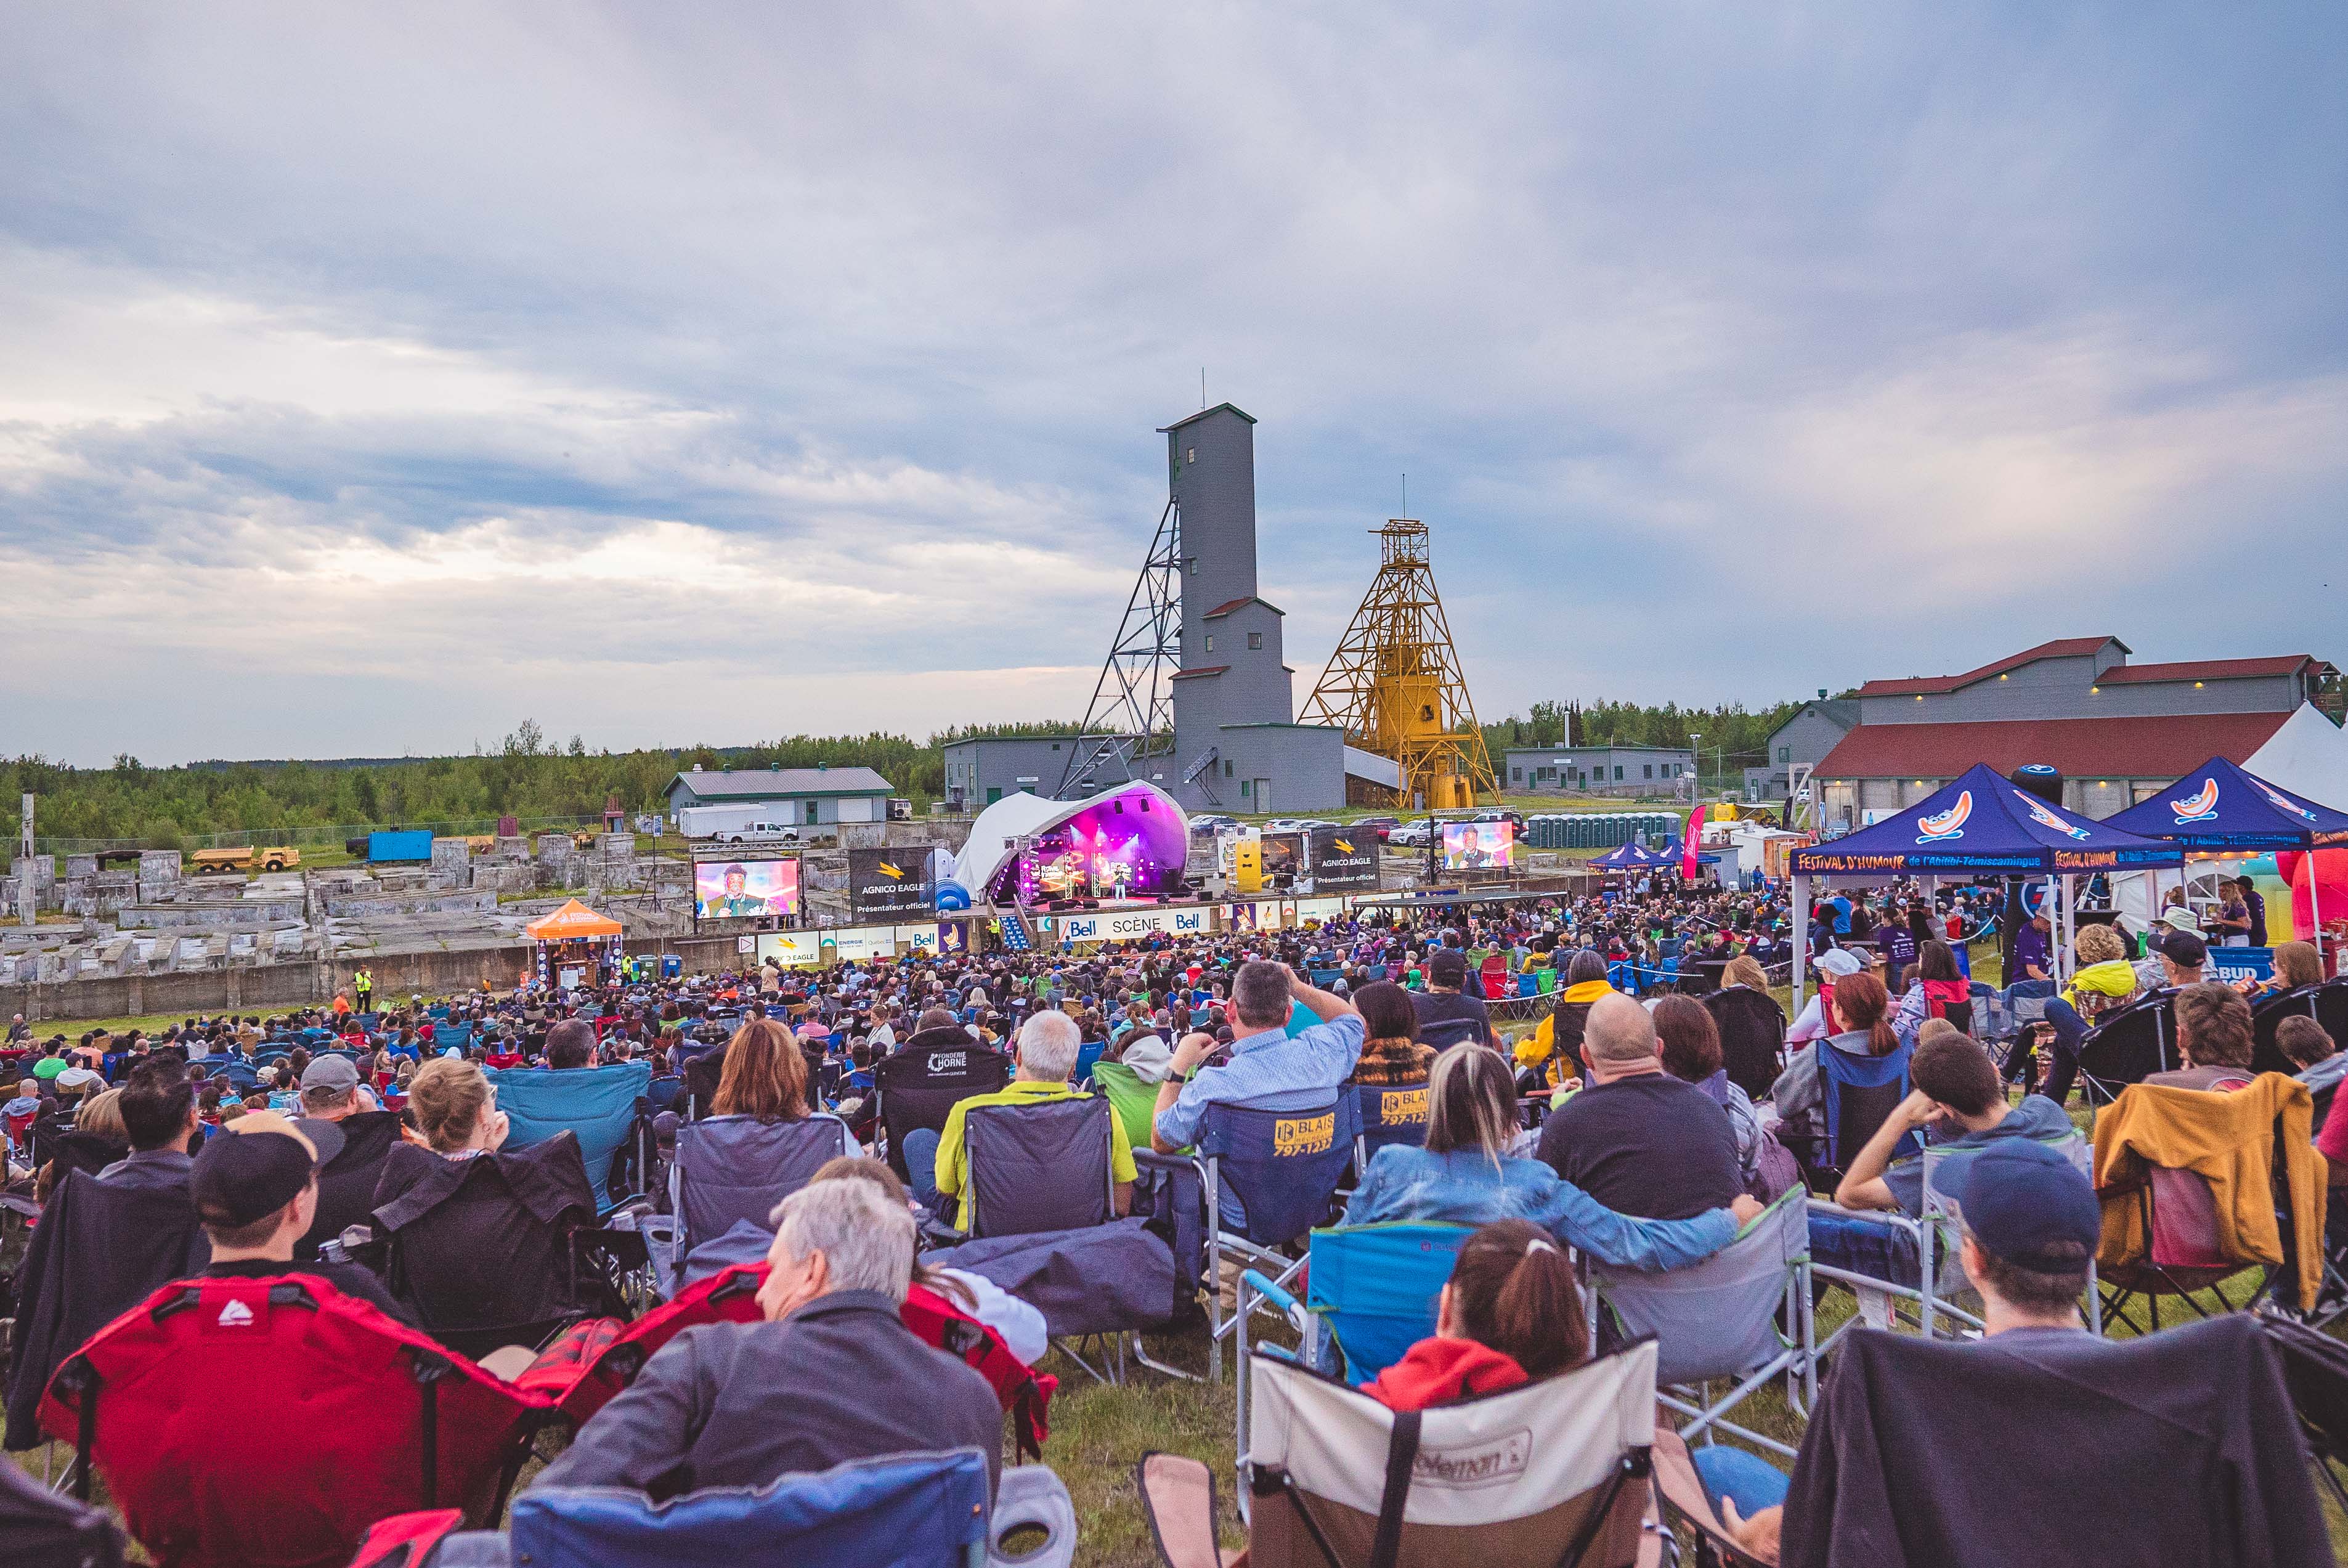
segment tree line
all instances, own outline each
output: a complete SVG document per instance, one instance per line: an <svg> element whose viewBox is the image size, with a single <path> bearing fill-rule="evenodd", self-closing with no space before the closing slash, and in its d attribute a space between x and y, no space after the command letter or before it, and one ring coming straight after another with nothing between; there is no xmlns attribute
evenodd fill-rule
<svg viewBox="0 0 2348 1568"><path fill-rule="evenodd" d="M576 736L559 743L527 718L495 747L459 756L394 759L209 761L153 768L125 753L105 768L79 768L29 755L0 762L0 801L36 795L36 831L42 839L134 840L154 848L182 847L200 835L246 832L261 840L299 830L478 822L509 815L528 819L593 818L613 800L628 815L663 810L665 789L675 773L693 768L870 767L921 809L943 795L943 748L974 737L1070 735L1079 731L1071 720L950 727L922 738L878 730L861 735L794 736L742 747L592 750ZM1685 746L1690 730L1701 731L1709 769L1721 750L1728 771L1765 758L1767 736L1799 706L1789 702L1750 713L1740 705L1701 708L1609 701L1576 706L1547 700L1483 728L1497 764L1506 748L1563 744L1570 722L1574 742Z"/></svg>

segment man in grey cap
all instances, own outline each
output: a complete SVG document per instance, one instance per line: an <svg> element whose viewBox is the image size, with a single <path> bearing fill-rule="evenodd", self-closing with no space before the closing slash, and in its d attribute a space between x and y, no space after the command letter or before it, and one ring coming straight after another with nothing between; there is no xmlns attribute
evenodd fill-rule
<svg viewBox="0 0 2348 1568"><path fill-rule="evenodd" d="M320 1055L307 1065L299 1081L302 1120L294 1124L315 1142L324 1142L320 1130L331 1130L333 1145L320 1163L314 1215L311 1226L296 1244L295 1256L306 1262L318 1256L320 1248L349 1226L367 1221L373 1208L375 1189L390 1148L399 1140L399 1114L379 1109L352 1060L338 1055Z"/></svg>

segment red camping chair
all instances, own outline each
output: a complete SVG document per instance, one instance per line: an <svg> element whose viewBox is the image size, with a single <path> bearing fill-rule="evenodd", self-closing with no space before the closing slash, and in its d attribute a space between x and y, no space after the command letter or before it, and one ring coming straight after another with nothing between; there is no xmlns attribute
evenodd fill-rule
<svg viewBox="0 0 2348 1568"><path fill-rule="evenodd" d="M520 1379L520 1386L553 1399L563 1414L581 1426L633 1381L654 1355L685 1328L716 1322L756 1323L761 1315L754 1296L767 1276L767 1264L736 1264L689 1288L659 1308L613 1332L612 1319L599 1319L577 1326L552 1344ZM997 1333L943 1296L916 1283L910 1290L900 1314L907 1327L924 1342L960 1357L987 1378L1004 1411L1014 1418L1018 1455L1037 1458L1048 1435L1048 1407L1058 1384L1056 1377L1037 1373L1014 1355Z"/></svg>
<svg viewBox="0 0 2348 1568"><path fill-rule="evenodd" d="M94 1460L130 1533L163 1568L340 1568L379 1518L448 1502L497 1515L552 1401L507 1384L314 1275L191 1280L165 1286L98 1334L58 1367L39 1408L44 1430L77 1446L77 1488L86 1498Z"/></svg>

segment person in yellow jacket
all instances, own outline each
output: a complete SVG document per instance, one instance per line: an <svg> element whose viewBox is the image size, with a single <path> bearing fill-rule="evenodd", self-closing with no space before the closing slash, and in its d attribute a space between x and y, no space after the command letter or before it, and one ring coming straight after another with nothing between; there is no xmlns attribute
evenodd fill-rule
<svg viewBox="0 0 2348 1568"><path fill-rule="evenodd" d="M1585 949L1574 954L1566 975L1567 983L1550 1014L1531 1034L1515 1042L1514 1054L1520 1068L1539 1073L1541 1086L1553 1088L1582 1075L1581 1037L1591 1005L1615 990L1607 980L1604 957L1595 951Z"/></svg>

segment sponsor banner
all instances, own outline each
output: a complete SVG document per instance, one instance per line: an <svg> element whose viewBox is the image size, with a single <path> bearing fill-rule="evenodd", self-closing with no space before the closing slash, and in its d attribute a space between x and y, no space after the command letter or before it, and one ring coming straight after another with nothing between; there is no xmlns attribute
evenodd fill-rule
<svg viewBox="0 0 2348 1568"><path fill-rule="evenodd" d="M936 884L932 870L932 845L848 850L849 903L851 914L859 918L929 910L935 904Z"/></svg>
<svg viewBox="0 0 2348 1568"><path fill-rule="evenodd" d="M1283 911L1292 907L1277 899L1232 903L1225 907L1224 929L1233 932L1278 931L1284 927Z"/></svg>
<svg viewBox="0 0 2348 1568"><path fill-rule="evenodd" d="M1330 922L1343 917L1348 901L1340 897L1329 896L1305 898L1295 901L1295 909L1299 921L1313 921Z"/></svg>
<svg viewBox="0 0 2348 1568"><path fill-rule="evenodd" d="M961 953L966 950L963 926L954 923L938 923L896 927L895 934L899 951L933 956L941 953Z"/></svg>
<svg viewBox="0 0 2348 1568"><path fill-rule="evenodd" d="M761 965L771 956L783 967L809 968L820 966L826 960L820 945L820 934L811 931L760 934L756 939L757 956Z"/></svg>
<svg viewBox="0 0 2348 1568"><path fill-rule="evenodd" d="M1381 844L1372 832L1354 833L1344 828L1319 828L1310 832L1310 890L1318 894L1378 888L1381 884Z"/></svg>
<svg viewBox="0 0 2348 1568"><path fill-rule="evenodd" d="M1210 911L1202 907L1139 909L1055 916L1059 938L1069 945L1139 938L1153 934L1205 935L1210 930Z"/></svg>
<svg viewBox="0 0 2348 1568"><path fill-rule="evenodd" d="M1274 1157L1302 1156L1330 1151L1333 1146L1336 1118L1334 1111L1312 1116L1277 1119L1273 1124Z"/></svg>
<svg viewBox="0 0 2348 1568"><path fill-rule="evenodd" d="M898 949L897 930L893 927L860 927L822 932L821 939L826 945L834 948L840 960L860 960L892 956Z"/></svg>
<svg viewBox="0 0 2348 1568"><path fill-rule="evenodd" d="M2273 949L2270 947L2224 947L2212 945L2209 950L2206 979L2215 983L2230 985L2244 980L2265 981L2273 977Z"/></svg>

